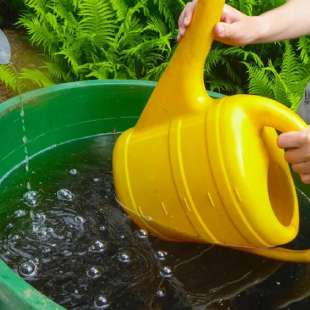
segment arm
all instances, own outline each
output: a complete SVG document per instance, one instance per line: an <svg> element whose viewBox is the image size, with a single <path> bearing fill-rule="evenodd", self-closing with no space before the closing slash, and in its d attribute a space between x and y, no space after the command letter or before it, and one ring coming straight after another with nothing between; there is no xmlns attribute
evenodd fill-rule
<svg viewBox="0 0 310 310"><path fill-rule="evenodd" d="M310 20L309 16L310 8L310 0L289 0L287 3L273 10L267 12L259 16L250 17L227 5L225 5L220 22L215 26L214 31L215 39L226 44L237 46L248 44L263 43L278 41L295 38L310 33ZM180 17L179 22L179 30L178 41L180 41L186 32L186 28L190 25L191 19L198 0L195 0L187 4Z"/></svg>
<svg viewBox="0 0 310 310"><path fill-rule="evenodd" d="M262 30L259 37L252 43L263 43L279 41L296 38L302 36L306 35L310 33L310 20L309 16L310 8L310 0L289 0L288 2L281 6L275 9L265 13L256 18L260 19Z"/></svg>

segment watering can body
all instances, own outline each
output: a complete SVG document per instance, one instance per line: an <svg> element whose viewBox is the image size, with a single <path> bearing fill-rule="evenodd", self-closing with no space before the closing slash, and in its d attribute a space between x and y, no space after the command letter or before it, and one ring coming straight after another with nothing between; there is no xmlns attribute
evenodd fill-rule
<svg viewBox="0 0 310 310"><path fill-rule="evenodd" d="M275 247L289 242L297 236L299 227L299 213L296 192L288 164L284 161L284 151L277 147L277 130L284 132L306 128L306 124L294 113L279 103L262 97L246 95L238 95L216 99L211 99L206 92L203 79L203 70L205 59L213 39L213 27L220 18L224 1L199 0L195 12L192 23L170 62L153 93L136 126L123 133L118 139L113 152L113 172L117 198L125 210L139 226L147 229L154 235L166 240L215 243L248 251L256 254L281 260L302 261L310 261L310 255L305 251L292 251Z"/></svg>

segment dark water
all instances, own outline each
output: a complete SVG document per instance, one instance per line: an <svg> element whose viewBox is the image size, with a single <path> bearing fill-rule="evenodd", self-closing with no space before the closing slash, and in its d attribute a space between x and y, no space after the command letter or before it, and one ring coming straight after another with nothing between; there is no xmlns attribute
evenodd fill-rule
<svg viewBox="0 0 310 310"><path fill-rule="evenodd" d="M0 254L2 259L17 273L37 289L67 309L155 309L185 310L189 309L228 310L271 310L275 309L296 310L310 310L310 264L298 264L284 263L266 259L246 253L217 246L182 243L170 243L148 236L147 232L139 229L122 210L115 200L111 168L111 155L115 137L111 135L76 141L56 147L31 159L29 172L27 176L24 165L12 172L2 183L0 189ZM310 243L310 230L309 199L298 191L301 208L301 235L291 246L297 248L306 248ZM30 179L31 192L27 188L27 183Z"/></svg>

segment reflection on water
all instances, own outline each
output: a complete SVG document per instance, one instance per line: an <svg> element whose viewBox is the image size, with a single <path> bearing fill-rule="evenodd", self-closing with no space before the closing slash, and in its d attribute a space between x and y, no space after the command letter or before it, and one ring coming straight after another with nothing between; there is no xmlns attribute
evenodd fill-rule
<svg viewBox="0 0 310 310"><path fill-rule="evenodd" d="M122 210L115 200L111 169L111 154L114 143L114 136L103 136L72 142L55 148L32 159L30 168L32 191L27 191L25 185L28 180L22 168L16 170L1 184L0 209L0 256L19 275L49 297L68 309L160 309L185 310L189 309L228 310L272 310L276 309L295 310L310 310L310 265L287 263L270 260L247 253L213 245L167 242L150 236L146 230L139 229ZM298 190L298 195L301 208L301 235L288 247L295 248L305 248L310 245L309 210L309 199Z"/></svg>

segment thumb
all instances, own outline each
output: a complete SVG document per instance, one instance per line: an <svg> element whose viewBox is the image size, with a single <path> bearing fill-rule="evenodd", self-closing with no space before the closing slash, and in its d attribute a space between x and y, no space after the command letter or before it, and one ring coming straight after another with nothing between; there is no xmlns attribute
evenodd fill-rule
<svg viewBox="0 0 310 310"><path fill-rule="evenodd" d="M247 33L248 29L245 29L245 28L242 22L236 22L229 24L230 23L220 22L215 25L214 32L215 40L222 42L226 44L236 46L240 46L248 43L247 41L248 37Z"/></svg>

